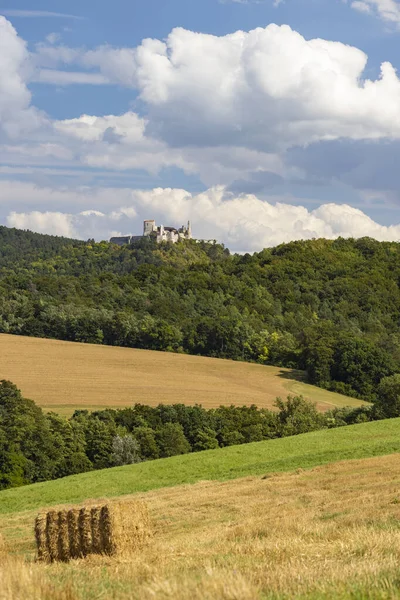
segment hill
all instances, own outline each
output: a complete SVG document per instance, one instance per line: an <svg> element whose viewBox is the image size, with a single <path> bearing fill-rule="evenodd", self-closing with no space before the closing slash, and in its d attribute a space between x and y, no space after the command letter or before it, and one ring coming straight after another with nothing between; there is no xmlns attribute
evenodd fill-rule
<svg viewBox="0 0 400 600"><path fill-rule="evenodd" d="M16 512L50 505L81 502L88 498L112 497L169 486L188 484L204 480L226 480L255 475L261 475L317 466L345 459L371 457L400 452L400 419L391 419L328 430L324 430L296 436L172 457L132 465L76 475L53 481L30 485L19 488L0 491L0 514Z"/></svg>
<svg viewBox="0 0 400 600"><path fill-rule="evenodd" d="M371 401L376 400L376 389L381 379L400 371L400 244L364 239L315 240L285 244L251 255L231 255L224 246L187 241L177 244L153 244L146 239L122 248L108 243L81 242L0 228L0 332L4 333L151 350L159 350L226 359L231 359L306 371L310 382L332 391Z"/></svg>
<svg viewBox="0 0 400 600"><path fill-rule="evenodd" d="M207 408L233 404L241 406L255 404L260 407L273 408L276 397L280 396L284 398L289 394L301 394L307 399L316 403L321 412L337 406L361 406L363 401L330 392L304 383L301 378L304 374L287 369L241 362L151 351L112 347L6 335L0 337L0 378L14 381L25 396L31 398L44 409L68 415L79 409L95 410L108 407L117 408L140 403L152 405L180 403L187 404L201 404Z"/></svg>
<svg viewBox="0 0 400 600"><path fill-rule="evenodd" d="M399 534L399 497L400 467L398 455L376 456L399 450L400 419L396 419L221 450L84 475L59 481L0 492L0 528L14 557L0 559L1 598L12 600L27 597L37 600L88 600L92 598L112 597L117 600L140 599L214 600L299 599L386 599L398 597ZM34 515L40 507L87 500L91 498L138 492L149 506L155 529L154 541L133 558L101 558L49 566L21 562L18 556L32 557L34 549L32 527ZM353 460L333 461L352 456Z"/></svg>

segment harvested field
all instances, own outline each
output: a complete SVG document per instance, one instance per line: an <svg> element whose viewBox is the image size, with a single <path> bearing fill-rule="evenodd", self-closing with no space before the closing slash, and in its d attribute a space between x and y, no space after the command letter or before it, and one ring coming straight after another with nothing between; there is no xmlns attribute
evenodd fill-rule
<svg viewBox="0 0 400 600"><path fill-rule="evenodd" d="M132 559L93 556L70 564L28 565L15 557L13 567L0 571L0 600L16 600L23 597L58 600L82 600L111 597L117 600L173 600L286 600L291 599L390 600L400 596L399 568L400 560L400 465L399 454L377 458L341 462L304 471L224 482L203 481L196 484L149 492L140 496L148 505L155 528L154 540ZM15 546L27 556L35 556L31 529L32 513L26 512L0 517L0 527ZM29 596L29 589L48 591L51 586L53 595ZM24 596L21 584L24 580L26 587Z"/></svg>
<svg viewBox="0 0 400 600"><path fill-rule="evenodd" d="M144 502L132 501L116 502L96 506L90 505L79 508L74 507L69 509L53 510L38 515L35 520L35 535L38 560L42 562L67 562L72 559L85 558L90 555L95 554L114 556L133 552L143 546L151 535L151 527L147 507Z"/></svg>
<svg viewBox="0 0 400 600"><path fill-rule="evenodd" d="M201 404L206 408L216 407L222 404L250 405L255 404L260 407L272 408L277 396L285 397L289 394L299 394L316 403L319 409L324 411L337 406L360 406L361 401L305 384L301 381L302 373L281 368L202 357L124 348L101 346L0 334L0 379L9 379L20 388L25 397L30 398L46 409L69 415L76 409L94 410L109 407L122 407L140 403L152 405L177 403L192 404Z"/></svg>

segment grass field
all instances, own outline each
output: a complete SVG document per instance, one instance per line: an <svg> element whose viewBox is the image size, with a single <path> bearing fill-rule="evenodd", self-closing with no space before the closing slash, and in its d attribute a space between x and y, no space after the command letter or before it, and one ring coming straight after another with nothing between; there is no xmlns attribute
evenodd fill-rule
<svg viewBox="0 0 400 600"><path fill-rule="evenodd" d="M0 492L0 515L57 504L78 503L88 498L88 489L92 498L115 497L170 486L189 484L204 480L228 480L253 475L263 475L313 467L345 459L371 457L400 452L400 419L393 419L328 430L324 430L296 436L190 454L71 476L61 479L7 490Z"/></svg>
<svg viewBox="0 0 400 600"><path fill-rule="evenodd" d="M190 458L203 462L203 469L194 470L198 477L210 475L194 484L154 490L135 495L147 501L153 521L155 533L153 541L139 553L130 557L110 558L99 557L48 566L31 563L34 553L32 523L38 507L50 501L58 504L116 492L124 493L145 487L139 470L153 467L156 463L106 471L0 493L0 530L4 535L10 556L0 556L0 600L60 600L131 599L217 600L296 599L388 600L400 597L400 462L398 454L358 460L349 460L301 469L342 456L372 455L400 449L400 419L299 436L287 447L289 438L240 447L248 452L246 463L242 455L238 471L228 471L236 462L229 449L195 455ZM187 456L158 461L158 471L152 473L152 488L166 484L155 479L164 471L179 470L179 461L187 461ZM209 481L216 476L225 479L247 473L252 476L229 481ZM80 479L83 486L77 491L73 490ZM218 457L225 455L222 470ZM191 469L185 466L186 480ZM102 481L96 488L96 477ZM276 473L289 469L291 473Z"/></svg>
<svg viewBox="0 0 400 600"><path fill-rule="evenodd" d="M22 391L25 396L32 399L45 409L68 415L72 414L75 409L84 408L91 410L102 408L130 406L137 402L151 405L176 403L201 404L206 408L216 407L222 404L251 405L272 408L277 395L284 398L289 394L301 394L310 401L315 402L320 410L325 411L336 406L360 406L361 401L315 387L301 381L302 374L286 369L210 358L140 350L13 336L0 334L0 379L12 380Z"/></svg>

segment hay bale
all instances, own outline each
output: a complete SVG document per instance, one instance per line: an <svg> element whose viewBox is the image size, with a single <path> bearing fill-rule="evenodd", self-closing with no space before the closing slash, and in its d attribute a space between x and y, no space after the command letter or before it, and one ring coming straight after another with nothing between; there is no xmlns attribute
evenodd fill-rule
<svg viewBox="0 0 400 600"><path fill-rule="evenodd" d="M99 554L103 553L102 547L101 524L100 525L101 517L101 507L93 507L91 510L91 524L92 546L92 553Z"/></svg>
<svg viewBox="0 0 400 600"><path fill-rule="evenodd" d="M91 510L84 507L79 510L78 524L80 540L80 549L82 556L86 556L91 553L92 549L92 541L91 518Z"/></svg>
<svg viewBox="0 0 400 600"><path fill-rule="evenodd" d="M145 545L152 535L150 519L146 503L137 501L125 501L108 504L102 507L101 520L102 546L104 553L109 555L122 554L128 552L133 552Z"/></svg>
<svg viewBox="0 0 400 600"><path fill-rule="evenodd" d="M46 528L47 518L47 514L39 514L35 520L35 536L38 554L38 560L41 561L49 562L50 559L48 550Z"/></svg>
<svg viewBox="0 0 400 600"><path fill-rule="evenodd" d="M70 558L74 559L82 557L81 551L79 529L78 522L79 514L79 510L75 509L72 509L67 512L68 536L69 538L69 548Z"/></svg>
<svg viewBox="0 0 400 600"><path fill-rule="evenodd" d="M58 515L56 511L51 511L47 513L46 522L46 541L48 554L50 562L56 561L59 559L58 544Z"/></svg>
<svg viewBox="0 0 400 600"><path fill-rule="evenodd" d="M68 562L70 558L70 549L69 538L68 523L67 514L68 514L66 510L62 510L58 512L58 560L64 562Z"/></svg>
<svg viewBox="0 0 400 600"><path fill-rule="evenodd" d="M151 526L147 507L144 502L130 501L114 502L101 506L83 507L79 509L62 510L58 512L50 511L45 515L38 515L35 521L35 535L38 552L38 559L47 562L62 561L66 562L72 558L79 558L94 554L116 555L135 551L146 543L151 536Z"/></svg>

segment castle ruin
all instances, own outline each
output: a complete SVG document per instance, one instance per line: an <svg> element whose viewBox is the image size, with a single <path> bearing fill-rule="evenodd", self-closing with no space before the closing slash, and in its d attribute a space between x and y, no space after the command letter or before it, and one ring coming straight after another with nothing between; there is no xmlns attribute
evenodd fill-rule
<svg viewBox="0 0 400 600"><path fill-rule="evenodd" d="M157 227L155 220L145 220L143 226L143 232L142 236L132 236L114 237L110 239L110 243L113 243L122 246L144 238L154 239L157 243L166 242L175 243L182 240L188 239L192 239L191 223L188 221L187 226L182 225L179 229L173 227L161 225Z"/></svg>

